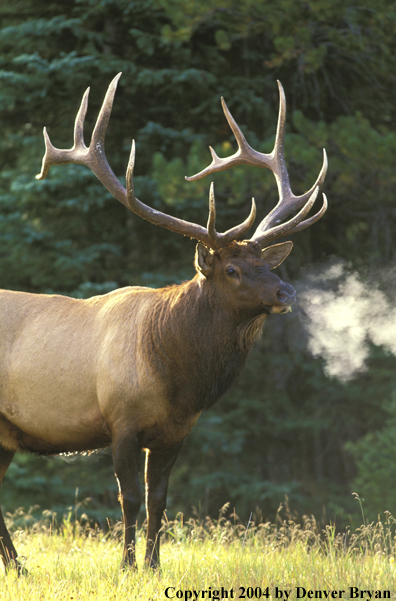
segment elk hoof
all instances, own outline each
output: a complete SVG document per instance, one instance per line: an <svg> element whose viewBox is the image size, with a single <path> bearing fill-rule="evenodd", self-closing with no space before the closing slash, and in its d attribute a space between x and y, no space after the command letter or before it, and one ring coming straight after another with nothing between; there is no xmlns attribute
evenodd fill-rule
<svg viewBox="0 0 396 601"><path fill-rule="evenodd" d="M5 569L6 573L9 573L15 570L18 576L28 576L29 574L28 570L24 567L22 566L18 560L14 559L15 560L11 560L6 566Z"/></svg>

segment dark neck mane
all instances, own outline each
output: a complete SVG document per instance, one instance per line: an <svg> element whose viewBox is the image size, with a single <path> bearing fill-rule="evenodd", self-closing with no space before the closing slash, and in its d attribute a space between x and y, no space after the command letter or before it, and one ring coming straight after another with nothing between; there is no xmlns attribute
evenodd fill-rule
<svg viewBox="0 0 396 601"><path fill-rule="evenodd" d="M207 409L229 388L236 379L244 366L249 352L256 338L260 335L266 314L253 317L241 323L215 298L210 286L197 275L192 281L158 291L159 298L154 310L152 325L152 351L149 358L160 357L154 367L162 372L163 381L169 382L169 401L195 413Z"/></svg>

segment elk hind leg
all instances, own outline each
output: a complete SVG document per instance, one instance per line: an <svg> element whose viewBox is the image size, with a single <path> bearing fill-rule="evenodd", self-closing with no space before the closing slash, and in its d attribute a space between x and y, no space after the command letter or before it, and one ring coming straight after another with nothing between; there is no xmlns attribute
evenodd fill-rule
<svg viewBox="0 0 396 601"><path fill-rule="evenodd" d="M6 570L15 567L19 574L25 573L17 559L17 553L12 541L4 520L2 512L0 507L0 554ZM14 456L15 452L6 449L0 445L0 488L6 472Z"/></svg>

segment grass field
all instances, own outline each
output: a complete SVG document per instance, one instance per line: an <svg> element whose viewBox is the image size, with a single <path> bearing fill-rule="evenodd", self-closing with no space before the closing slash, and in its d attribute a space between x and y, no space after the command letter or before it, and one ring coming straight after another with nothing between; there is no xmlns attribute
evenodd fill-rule
<svg viewBox="0 0 396 601"><path fill-rule="evenodd" d="M30 574L18 579L13 571L0 577L0 599L28 601L87 600L124 600L209 599L213 601L223 599L345 599L396 598L395 520L388 514L384 521L362 526L353 532L336 533L333 527L320 528L314 518L304 518L302 525L290 520L280 520L275 524L243 525L232 519L226 519L183 522L183 516L164 524L164 540L161 551L162 571L154 573L143 567L145 535L143 528L139 533L138 546L139 571L119 571L122 546L119 527L104 535L100 530L86 529L68 519L58 528L45 521L23 530L15 530L14 537L16 547Z"/></svg>

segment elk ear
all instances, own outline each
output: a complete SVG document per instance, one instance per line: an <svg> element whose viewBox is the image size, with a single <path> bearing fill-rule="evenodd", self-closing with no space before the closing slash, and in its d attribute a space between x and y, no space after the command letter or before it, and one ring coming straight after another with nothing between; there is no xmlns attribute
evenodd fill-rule
<svg viewBox="0 0 396 601"><path fill-rule="evenodd" d="M196 247L195 260L195 266L196 270L201 272L205 277L208 277L212 271L214 263L214 254L207 247L200 243L198 243Z"/></svg>
<svg viewBox="0 0 396 601"><path fill-rule="evenodd" d="M292 250L293 244L291 241L288 241L283 243L277 244L266 248L262 250L261 257L262 260L269 264L270 269L273 269L279 266L286 258Z"/></svg>

